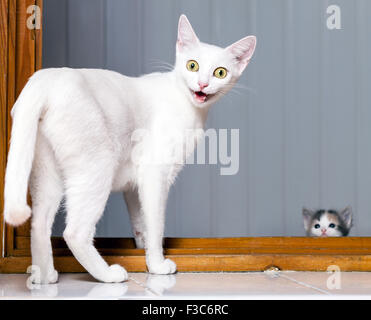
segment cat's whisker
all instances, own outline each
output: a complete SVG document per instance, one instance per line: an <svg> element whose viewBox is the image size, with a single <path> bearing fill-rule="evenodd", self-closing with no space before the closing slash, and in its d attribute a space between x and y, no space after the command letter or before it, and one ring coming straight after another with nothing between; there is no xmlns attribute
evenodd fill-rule
<svg viewBox="0 0 371 320"><path fill-rule="evenodd" d="M256 90L250 87L237 83L233 84L228 84L225 86L230 87L236 89L240 89L248 91L254 94L256 94Z"/></svg>
<svg viewBox="0 0 371 320"><path fill-rule="evenodd" d="M149 66L162 68L166 70L170 71L174 69L174 66L168 62L157 59L150 59L150 62L148 64Z"/></svg>
<svg viewBox="0 0 371 320"><path fill-rule="evenodd" d="M230 88L225 90L222 90L218 91L224 94L222 95L225 95L230 92L231 93L232 93L236 94L240 96L244 96L245 95L234 88Z"/></svg>

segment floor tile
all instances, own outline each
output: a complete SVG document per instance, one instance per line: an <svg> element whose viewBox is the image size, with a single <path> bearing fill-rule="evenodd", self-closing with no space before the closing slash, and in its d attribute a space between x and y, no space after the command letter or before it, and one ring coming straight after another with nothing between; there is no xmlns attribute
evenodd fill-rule
<svg viewBox="0 0 371 320"><path fill-rule="evenodd" d="M155 295L165 297L173 298L190 297L239 298L250 297L256 295L307 295L324 294L307 286L273 275L259 272L250 272L248 273L179 273L175 275L153 275L142 273L133 273L132 276Z"/></svg>
<svg viewBox="0 0 371 320"><path fill-rule="evenodd" d="M61 274L57 284L37 286L28 284L29 275L23 274L0 274L0 299L127 299L273 299L281 298L310 299L324 299L334 297L362 295L371 299L371 273L350 272L340 274L340 289L332 289L332 285L328 286L329 277L333 275L323 272L272 272L268 273L256 272L248 272L244 273L178 273L174 275L153 275L145 273L130 273L128 282L116 284L106 284L97 282L89 275L85 273L77 274Z"/></svg>
<svg viewBox="0 0 371 320"><path fill-rule="evenodd" d="M83 299L117 299L125 296L134 298L138 296L143 296L144 289L134 282L130 280L124 283L110 284L96 282L90 275L83 273L80 274L60 274L58 284L42 285L28 284L27 280L30 275L0 275L0 298L15 298L19 299L40 298L50 299L54 298Z"/></svg>
<svg viewBox="0 0 371 320"><path fill-rule="evenodd" d="M320 289L325 290L332 295L366 295L371 296L371 272L340 272L336 273L318 272L286 272L283 274L294 280L302 282Z"/></svg>

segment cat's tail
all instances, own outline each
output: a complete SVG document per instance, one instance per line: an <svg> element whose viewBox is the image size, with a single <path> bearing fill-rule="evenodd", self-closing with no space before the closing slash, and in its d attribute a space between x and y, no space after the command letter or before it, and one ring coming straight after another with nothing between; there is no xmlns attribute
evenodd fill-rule
<svg viewBox="0 0 371 320"><path fill-rule="evenodd" d="M13 119L12 123L11 140L5 177L4 200L4 217L6 222L11 225L16 226L23 224L31 215L31 210L27 203L27 195L28 183L33 161L39 120L44 102L44 96L42 88L38 88L37 84L32 77L28 82L14 105L11 114Z"/></svg>

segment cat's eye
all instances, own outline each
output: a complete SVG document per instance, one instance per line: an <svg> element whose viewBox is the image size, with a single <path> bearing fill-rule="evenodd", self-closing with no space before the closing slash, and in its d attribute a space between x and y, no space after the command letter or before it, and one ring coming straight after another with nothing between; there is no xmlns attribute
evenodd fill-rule
<svg viewBox="0 0 371 320"><path fill-rule="evenodd" d="M186 66L189 71L196 72L199 70L199 66L197 62L194 60L189 60L186 65Z"/></svg>
<svg viewBox="0 0 371 320"><path fill-rule="evenodd" d="M334 223L330 223L332 224L329 224L330 229L331 228L335 228L335 224Z"/></svg>
<svg viewBox="0 0 371 320"><path fill-rule="evenodd" d="M216 69L215 68L214 75L214 76L220 79L222 79L226 77L227 75L227 70L225 68L221 67L220 67Z"/></svg>
<svg viewBox="0 0 371 320"><path fill-rule="evenodd" d="M319 224L315 224L314 228L316 229L320 228L320 225Z"/></svg>

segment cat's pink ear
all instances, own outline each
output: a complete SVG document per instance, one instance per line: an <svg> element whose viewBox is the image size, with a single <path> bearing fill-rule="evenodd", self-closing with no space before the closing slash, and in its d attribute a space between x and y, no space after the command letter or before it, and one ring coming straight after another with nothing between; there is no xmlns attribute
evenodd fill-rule
<svg viewBox="0 0 371 320"><path fill-rule="evenodd" d="M189 46L193 46L199 43L199 40L186 16L183 13L180 17L178 27L178 31L177 48L178 50L182 50L184 48Z"/></svg>
<svg viewBox="0 0 371 320"><path fill-rule="evenodd" d="M239 70L238 70L240 74L241 74L248 64L254 53L256 46L256 37L254 36L248 36L234 43L225 49L228 51L233 55L237 62Z"/></svg>

